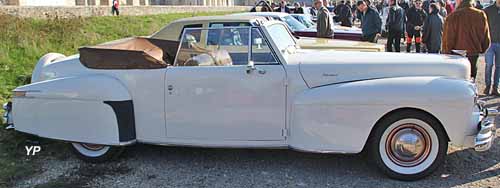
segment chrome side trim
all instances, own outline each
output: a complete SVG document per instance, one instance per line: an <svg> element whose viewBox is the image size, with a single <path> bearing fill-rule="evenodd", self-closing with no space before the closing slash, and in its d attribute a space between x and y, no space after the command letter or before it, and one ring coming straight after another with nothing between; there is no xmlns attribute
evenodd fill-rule
<svg viewBox="0 0 500 188"><path fill-rule="evenodd" d="M132 140L124 142L120 142L118 146L126 146L131 145L136 143L138 141L135 139Z"/></svg>

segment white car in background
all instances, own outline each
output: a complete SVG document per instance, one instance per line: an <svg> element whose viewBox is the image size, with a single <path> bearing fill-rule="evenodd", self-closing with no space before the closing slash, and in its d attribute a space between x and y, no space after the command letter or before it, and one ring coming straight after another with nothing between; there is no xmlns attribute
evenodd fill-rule
<svg viewBox="0 0 500 188"><path fill-rule="evenodd" d="M232 15L245 16L256 16L267 17L271 18L275 20L281 21L287 24L293 32L295 36L306 37L317 37L317 32L316 27L308 27L299 21L291 15L286 13L276 12L247 12L245 13L237 13ZM338 25L333 25L334 35L334 39L350 40L355 41L362 41L362 32L360 28L354 27L345 27Z"/></svg>

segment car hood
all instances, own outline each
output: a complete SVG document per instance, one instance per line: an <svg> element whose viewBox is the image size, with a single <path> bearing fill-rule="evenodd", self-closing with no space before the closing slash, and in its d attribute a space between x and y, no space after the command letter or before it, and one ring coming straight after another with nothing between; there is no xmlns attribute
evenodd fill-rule
<svg viewBox="0 0 500 188"><path fill-rule="evenodd" d="M328 51L306 50L299 50L287 58L291 64L299 64L299 69L302 76L309 87L317 87L325 85L355 81L386 78L418 76L435 76L467 80L470 76L470 66L467 59L459 56L443 55L412 54L360 52L345 52L329 50Z"/></svg>
<svg viewBox="0 0 500 188"><path fill-rule="evenodd" d="M384 45L366 42L346 40L333 39L319 38L303 37L298 38L298 45L303 49L334 49L344 51L364 51L383 52L385 49Z"/></svg>

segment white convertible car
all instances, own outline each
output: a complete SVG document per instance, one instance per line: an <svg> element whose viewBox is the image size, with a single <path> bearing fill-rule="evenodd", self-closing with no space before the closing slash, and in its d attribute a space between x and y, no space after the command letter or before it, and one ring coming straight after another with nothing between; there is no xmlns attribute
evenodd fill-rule
<svg viewBox="0 0 500 188"><path fill-rule="evenodd" d="M441 164L447 154L448 143L481 151L489 150L494 138L494 124L487 120L488 112L478 100L475 85L469 81L468 59L458 56L360 52L301 50L296 44L296 39L282 22L262 21L253 26L205 28L185 28L180 40L176 42L149 38L130 38L94 46L80 48L80 54L67 57L51 52L40 59L33 73L31 84L18 87L13 92L12 103L6 104L8 122L18 131L48 138L70 142L73 148L83 159L100 162L116 156L127 146L135 143L203 147L238 148L278 148L321 153L359 153L364 151L372 155L370 160L390 177L403 180L415 180L427 176Z"/></svg>

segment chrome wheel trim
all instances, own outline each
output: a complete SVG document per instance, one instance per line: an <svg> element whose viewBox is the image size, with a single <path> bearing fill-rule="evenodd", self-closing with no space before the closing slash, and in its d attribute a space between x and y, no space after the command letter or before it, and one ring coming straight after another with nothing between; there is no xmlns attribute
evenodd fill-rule
<svg viewBox="0 0 500 188"><path fill-rule="evenodd" d="M384 132L379 143L379 150L380 156L385 165L393 171L402 174L416 174L424 171L431 166L437 157L439 149L439 141L437 135L432 127L425 122L417 119L402 119L390 125ZM397 151L396 144L397 137L396 133L411 135L408 137L418 137L424 139L420 141L427 142L423 149L415 148L411 149L411 145L407 145L407 149L413 150L414 152L409 151L402 152L408 155L410 160L403 160L406 158L393 154ZM418 131L411 133L407 131ZM394 146L394 149L391 147ZM404 130L404 132L400 131Z"/></svg>
<svg viewBox="0 0 500 188"><path fill-rule="evenodd" d="M426 130L419 126L415 124L404 124L397 127L390 132L386 141L385 145L387 154L390 159L395 163L400 166L407 167L412 167L417 165L424 161L428 156L430 152L431 146L431 142L429 134Z"/></svg>
<svg viewBox="0 0 500 188"><path fill-rule="evenodd" d="M111 147L110 146L98 145L94 144L76 143L72 143L72 146L81 154L88 157L99 157L104 155L109 151Z"/></svg>

